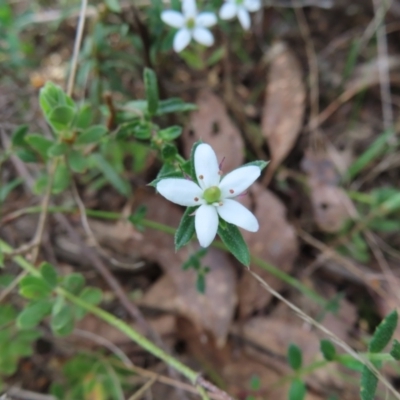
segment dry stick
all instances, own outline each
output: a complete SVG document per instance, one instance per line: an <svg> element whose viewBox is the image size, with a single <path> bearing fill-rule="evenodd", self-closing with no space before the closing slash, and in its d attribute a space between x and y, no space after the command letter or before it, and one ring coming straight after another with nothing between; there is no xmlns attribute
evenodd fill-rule
<svg viewBox="0 0 400 400"><path fill-rule="evenodd" d="M128 400L139 400L156 382L157 381L157 377L155 376L152 378L147 382L138 390L131 396L130 396Z"/></svg>
<svg viewBox="0 0 400 400"><path fill-rule="evenodd" d="M376 28L377 36L378 58L378 70L379 74L381 98L382 110L384 129L386 130L393 129L393 119L392 102L391 98L389 69L388 58L388 51L386 37L386 28L383 18L381 23L377 22ZM385 0L373 0L374 10L377 15L381 13L384 15L386 14L387 5Z"/></svg>
<svg viewBox="0 0 400 400"><path fill-rule="evenodd" d="M400 394L396 390L379 371L369 360L363 357L356 352L346 343L338 337L332 332L319 323L311 317L306 314L299 308L281 295L276 291L265 281L257 274L250 270L248 271L254 278L258 280L265 289L269 291L272 295L278 299L283 302L291 309L301 318L306 322L311 325L315 327L324 333L334 342L346 352L360 362L368 367L378 378L394 396L395 398L400 400Z"/></svg>

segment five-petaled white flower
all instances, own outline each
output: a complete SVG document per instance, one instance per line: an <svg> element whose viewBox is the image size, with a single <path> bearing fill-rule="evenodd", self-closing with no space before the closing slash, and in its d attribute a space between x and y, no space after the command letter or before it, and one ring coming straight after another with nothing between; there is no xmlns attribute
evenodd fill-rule
<svg viewBox="0 0 400 400"><path fill-rule="evenodd" d="M178 52L182 51L190 42L193 37L198 42L206 46L210 46L215 42L212 34L208 28L216 24L217 20L216 15L211 12L207 12L197 13L196 0L182 0L182 13L174 10L166 10L161 13L161 18L166 24L179 29L175 35L173 45L175 51Z"/></svg>
<svg viewBox="0 0 400 400"><path fill-rule="evenodd" d="M261 170L258 166L250 165L241 167L229 173L221 179L221 173L215 152L210 145L202 143L195 148L194 161L195 172L199 185L192 181L181 178L169 178L163 179L157 183L156 187L160 194L170 201L183 206L199 206L195 212L195 228L198 239L202 247L208 247L214 239L217 233L220 217L227 222L252 232L256 232L259 228L258 221L250 211L238 202L231 199L241 194L260 176Z"/></svg>
<svg viewBox="0 0 400 400"><path fill-rule="evenodd" d="M221 19L227 20L233 18L237 16L244 30L249 30L251 23L249 12L258 11L261 7L261 0L225 0L225 4L221 7L219 15Z"/></svg>

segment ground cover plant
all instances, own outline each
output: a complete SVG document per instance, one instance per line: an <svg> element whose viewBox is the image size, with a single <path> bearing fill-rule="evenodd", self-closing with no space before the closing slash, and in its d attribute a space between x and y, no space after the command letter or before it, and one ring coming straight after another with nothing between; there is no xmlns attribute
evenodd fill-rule
<svg viewBox="0 0 400 400"><path fill-rule="evenodd" d="M332 0L204 0L0 1L0 397L15 399L215 399L272 400L400 399L399 259L400 193L398 186L398 133L399 5L385 0L343 2Z"/></svg>

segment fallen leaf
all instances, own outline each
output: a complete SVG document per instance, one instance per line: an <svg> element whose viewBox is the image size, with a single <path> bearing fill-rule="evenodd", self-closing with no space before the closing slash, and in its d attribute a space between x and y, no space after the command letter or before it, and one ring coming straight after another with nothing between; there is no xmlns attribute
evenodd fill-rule
<svg viewBox="0 0 400 400"><path fill-rule="evenodd" d="M279 42L271 46L270 55L271 60L268 75L268 82L266 90L265 99L262 115L262 132L268 143L271 155L271 159L264 182L269 182L275 170L286 157L291 150L301 130L305 108L305 102L306 92L299 63L295 56L285 43Z"/></svg>
<svg viewBox="0 0 400 400"><path fill-rule="evenodd" d="M216 153L219 160L225 159L222 168L225 172L229 172L243 164L244 156L244 144L240 132L228 115L226 107L220 98L208 90L202 90L198 96L196 103L199 109L191 114L189 123L183 134L184 150L186 157L189 157L193 145L196 141L201 140L211 145Z"/></svg>
<svg viewBox="0 0 400 400"><path fill-rule="evenodd" d="M271 192L262 188L260 184L254 184L250 190L250 195L243 201L248 206L250 202L250 197L254 198L255 208L255 215L259 222L260 228L257 233L243 232L243 235L249 247L251 254L264 260L272 264L285 272L289 272L292 270L294 261L298 253L298 245L295 231L291 224L286 220L286 209L282 202ZM239 296L239 316L243 318L262 308L270 301L272 295L262 287L250 274L244 273L240 281L238 290ZM266 280L275 290L279 290L285 285L282 281L263 269L252 263L250 269L260 275L262 279Z"/></svg>

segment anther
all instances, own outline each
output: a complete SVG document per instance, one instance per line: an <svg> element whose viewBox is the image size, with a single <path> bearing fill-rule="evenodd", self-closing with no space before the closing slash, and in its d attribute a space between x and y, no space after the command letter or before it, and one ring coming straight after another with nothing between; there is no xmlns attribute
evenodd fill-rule
<svg viewBox="0 0 400 400"><path fill-rule="evenodd" d="M199 179L204 179L204 176L203 175L199 175Z"/></svg>
<svg viewBox="0 0 400 400"><path fill-rule="evenodd" d="M223 204L223 202L219 202L219 206L222 206Z"/></svg>
<svg viewBox="0 0 400 400"><path fill-rule="evenodd" d="M235 190L231 189L228 191L232 194L235 192L233 191Z"/></svg>
<svg viewBox="0 0 400 400"><path fill-rule="evenodd" d="M196 197L194 199L196 202L200 200L198 199L200 198Z"/></svg>

